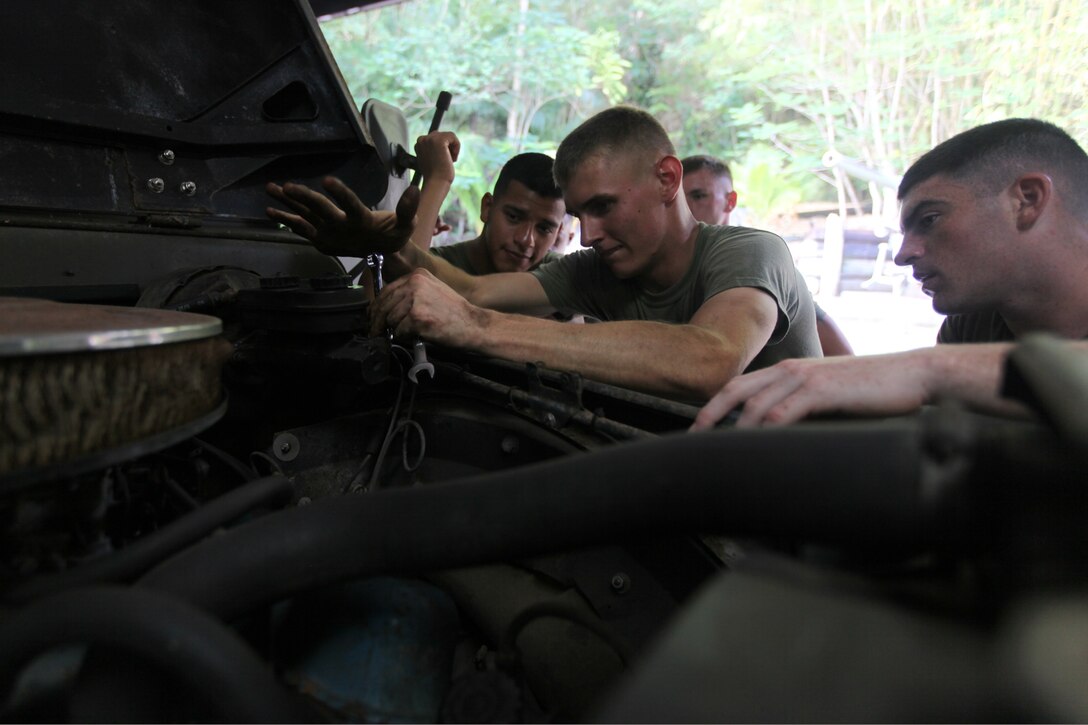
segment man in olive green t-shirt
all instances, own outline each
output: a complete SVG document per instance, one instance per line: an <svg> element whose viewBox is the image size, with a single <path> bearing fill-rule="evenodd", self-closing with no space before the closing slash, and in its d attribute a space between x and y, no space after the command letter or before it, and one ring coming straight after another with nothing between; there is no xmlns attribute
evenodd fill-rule
<svg viewBox="0 0 1088 725"><path fill-rule="evenodd" d="M398 233L410 228L414 209L407 203L400 214L370 212L346 186L330 177L324 185L336 202L309 188L292 184L276 189L297 213L270 210L270 215L310 238L325 252L355 255L389 250L384 271L391 280L371 308L371 330L375 335L385 330L512 361L539 362L552 369L573 371L595 380L683 400L706 400L729 379L747 370L765 348L783 344L792 329L802 336L796 349L819 353L811 301L782 239L762 245L773 252L769 260L774 269L740 279L737 285L712 289L694 285L697 301L690 317L611 320L589 325L568 325L534 317L558 308L537 274L521 272L472 276L412 244L398 243ZM683 167L664 128L648 112L622 105L603 111L580 125L561 144L556 155L555 174L569 213L580 220L582 250L574 256L592 255L607 274L650 295L666 295L686 278L703 246L723 243L719 234L707 235L689 211L682 187ZM567 266L563 259L536 272ZM569 287L580 283L571 275L563 283ZM750 230L753 234L775 239L774 235Z"/></svg>
<svg viewBox="0 0 1088 725"><path fill-rule="evenodd" d="M526 271L559 257L551 251L563 226L565 207L561 192L554 182L552 158L540 153L522 153L511 158L501 169L492 192L485 193L481 201L480 218L484 225L480 235L471 240L438 247L431 246L432 233L440 208L449 191L455 174L454 165L459 149L457 137L452 132L433 132L418 139L416 149L419 171L423 179L417 226L411 238L412 243L471 275Z"/></svg>
<svg viewBox="0 0 1088 725"><path fill-rule="evenodd" d="M887 355L786 362L730 381L699 413L694 428L707 428L742 404L738 426L788 424L811 415L830 412L864 415L899 415L942 399L957 399L983 411L1022 414L1026 409L1001 395L1004 364L1015 340L1036 332L1068 339L1067 348L1082 352L1088 348L1088 283L1088 154L1066 131L1038 119L1007 119L972 128L949 139L927 152L907 170L899 187L903 240L895 262L910 266L938 312L948 315L940 330L937 346Z"/></svg>

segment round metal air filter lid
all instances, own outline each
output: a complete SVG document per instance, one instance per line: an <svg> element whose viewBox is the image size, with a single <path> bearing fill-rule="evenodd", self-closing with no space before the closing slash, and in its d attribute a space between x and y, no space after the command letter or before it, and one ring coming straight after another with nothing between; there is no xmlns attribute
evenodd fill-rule
<svg viewBox="0 0 1088 725"><path fill-rule="evenodd" d="M222 330L222 322L216 317L166 310L63 303L28 298L0 297L0 357L7 357L134 348L203 339L218 335Z"/></svg>
<svg viewBox="0 0 1088 725"><path fill-rule="evenodd" d="M233 349L220 335L221 320L209 316L150 308L116 307L0 297L0 496L41 481L59 480L166 447L211 425L226 410L221 372Z"/></svg>

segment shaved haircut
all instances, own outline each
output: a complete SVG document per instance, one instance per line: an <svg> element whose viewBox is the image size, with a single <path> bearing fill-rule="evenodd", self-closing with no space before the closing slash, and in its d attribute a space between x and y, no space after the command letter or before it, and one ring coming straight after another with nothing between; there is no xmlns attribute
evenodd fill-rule
<svg viewBox="0 0 1088 725"><path fill-rule="evenodd" d="M564 139L557 150L554 170L557 183L562 187L567 184L575 171L585 160L599 155L627 154L642 152L658 157L666 155L676 155L675 148L661 124L649 113L631 106L617 106L598 113L581 124Z"/></svg>
<svg viewBox="0 0 1088 725"><path fill-rule="evenodd" d="M681 160L684 175L692 174L704 169L708 170L714 177L724 177L733 180L730 168L726 163L714 157L707 155L691 155Z"/></svg>
<svg viewBox="0 0 1088 725"><path fill-rule="evenodd" d="M555 183L553 173L553 161L548 155L532 152L527 152L512 157L502 168L494 187L493 196L499 199L503 195L511 182L516 181L521 183L531 191L541 196L554 199L562 197L562 193Z"/></svg>
<svg viewBox="0 0 1088 725"><path fill-rule="evenodd" d="M1069 134L1052 124L1036 119L1007 119L970 129L943 142L924 155L908 169L899 187L898 196L900 201L917 185L936 175L944 175L972 186L980 193L993 193L1010 184L1023 173L1034 171L1046 173L1069 202L1069 211L1081 219L1088 219L1088 155Z"/></svg>

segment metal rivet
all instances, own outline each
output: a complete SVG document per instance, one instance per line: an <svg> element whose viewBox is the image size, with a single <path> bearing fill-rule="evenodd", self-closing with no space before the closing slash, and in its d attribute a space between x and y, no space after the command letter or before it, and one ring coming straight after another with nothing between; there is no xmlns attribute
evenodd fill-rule
<svg viewBox="0 0 1088 725"><path fill-rule="evenodd" d="M157 194L163 192L165 188L165 183L163 179L158 177L154 177L147 180L147 186L150 191Z"/></svg>
<svg viewBox="0 0 1088 725"><path fill-rule="evenodd" d="M508 435L503 438L500 445L503 452L509 454L515 453L519 450L520 444L519 440L516 436Z"/></svg>
<svg viewBox="0 0 1088 725"><path fill-rule="evenodd" d="M164 165L172 165L175 160L175 154L171 149L166 149L161 152L158 157L159 161Z"/></svg>
<svg viewBox="0 0 1088 725"><path fill-rule="evenodd" d="M544 422L550 427L556 427L558 422L557 418L554 413L548 412L544 416Z"/></svg>
<svg viewBox="0 0 1088 725"><path fill-rule="evenodd" d="M296 504L299 506L306 506L312 503L310 498L306 496L301 496Z"/></svg>
<svg viewBox="0 0 1088 725"><path fill-rule="evenodd" d="M292 461L298 456L301 448L300 442L296 436L290 433L279 433L274 439L271 449L276 458L282 461Z"/></svg>
<svg viewBox="0 0 1088 725"><path fill-rule="evenodd" d="M197 186L195 182L191 181L182 181L179 188L181 193L187 196L194 196L197 190Z"/></svg>
<svg viewBox="0 0 1088 725"><path fill-rule="evenodd" d="M625 573L619 572L611 576L610 585L614 592L621 594L626 593L630 588L630 578Z"/></svg>

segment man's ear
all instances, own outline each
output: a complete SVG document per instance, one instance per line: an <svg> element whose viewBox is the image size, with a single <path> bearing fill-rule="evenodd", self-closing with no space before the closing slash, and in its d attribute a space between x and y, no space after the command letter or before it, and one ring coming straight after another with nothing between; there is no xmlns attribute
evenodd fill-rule
<svg viewBox="0 0 1088 725"><path fill-rule="evenodd" d="M683 168L681 162L676 156L666 155L659 160L656 167L656 174L661 186L663 200L668 203L673 201L678 193L682 193Z"/></svg>
<svg viewBox="0 0 1088 725"><path fill-rule="evenodd" d="M1030 172L1017 178L1011 188L1015 209L1016 226L1019 231L1026 231L1037 223L1049 205L1054 193L1053 182L1049 175L1039 172Z"/></svg>
<svg viewBox="0 0 1088 725"><path fill-rule="evenodd" d="M728 213L733 211L736 207L738 200L737 191L731 191L726 194L726 201L725 212Z"/></svg>
<svg viewBox="0 0 1088 725"><path fill-rule="evenodd" d="M480 221L485 224L488 222L490 211L493 201L493 195L489 192L485 192L481 200Z"/></svg>

